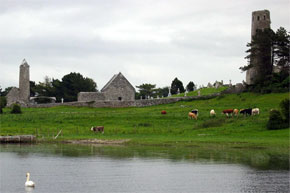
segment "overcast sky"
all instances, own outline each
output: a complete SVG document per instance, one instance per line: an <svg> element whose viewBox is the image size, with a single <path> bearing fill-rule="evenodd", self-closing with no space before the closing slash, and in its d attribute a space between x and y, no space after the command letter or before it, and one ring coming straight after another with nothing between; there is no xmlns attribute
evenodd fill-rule
<svg viewBox="0 0 290 193"><path fill-rule="evenodd" d="M245 80L245 73L241 73L239 67L246 64L245 56L246 44L250 41L251 21L251 12L257 10L269 9L272 23L271 27L275 32L281 25L290 31L289 11L290 7L289 0L167 0L0 0L0 85L2 89L12 85L18 87L19 67L24 57L30 66L30 79L37 82L43 81L45 76L58 79L71 72L78 72L85 76L93 79L97 83L99 91L114 74L122 72L134 87L143 83L157 84L157 87L169 86L174 78L178 77L186 87L188 82L192 81L198 85L205 85L216 80L223 80L226 84L231 79L234 84Z"/></svg>

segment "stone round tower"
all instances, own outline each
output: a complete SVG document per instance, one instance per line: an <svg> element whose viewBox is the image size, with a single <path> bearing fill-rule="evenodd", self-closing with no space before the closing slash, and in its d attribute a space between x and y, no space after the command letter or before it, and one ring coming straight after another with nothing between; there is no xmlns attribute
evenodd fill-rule
<svg viewBox="0 0 290 193"><path fill-rule="evenodd" d="M256 11L252 12L252 18L251 37L251 41L253 37L254 36L255 36L258 29L262 30L271 28L270 27L271 22L270 17L270 12L267 10L258 10L260 11ZM256 78L258 74L257 68L253 67L251 69L247 70L246 75L246 83L249 84L249 85L254 83ZM251 58L250 63L255 65L259 60L258 58Z"/></svg>
<svg viewBox="0 0 290 193"><path fill-rule="evenodd" d="M19 82L19 99L24 102L27 103L29 102L30 96L30 79L29 70L29 66L25 59L24 59L21 65L20 65Z"/></svg>

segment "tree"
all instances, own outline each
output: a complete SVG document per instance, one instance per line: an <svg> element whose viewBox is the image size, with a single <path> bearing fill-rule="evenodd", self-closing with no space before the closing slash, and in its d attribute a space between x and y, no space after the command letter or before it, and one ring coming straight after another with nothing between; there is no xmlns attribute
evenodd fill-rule
<svg viewBox="0 0 290 193"><path fill-rule="evenodd" d="M183 88L183 84L177 77L172 81L171 86L171 94L177 94L178 89L179 89L180 93L184 93L185 91L184 86Z"/></svg>
<svg viewBox="0 0 290 193"><path fill-rule="evenodd" d="M2 91L2 88L0 92L1 92L1 96L6 96L13 87L8 87L4 89L6 90Z"/></svg>
<svg viewBox="0 0 290 193"><path fill-rule="evenodd" d="M190 91L194 91L195 84L191 81L187 84L186 89L186 90L190 92Z"/></svg>
<svg viewBox="0 0 290 193"><path fill-rule="evenodd" d="M150 97L154 97L155 91L155 89L156 85L146 83L138 86L136 86L139 90L138 98L139 96L139 99L142 95L142 98Z"/></svg>
<svg viewBox="0 0 290 193"><path fill-rule="evenodd" d="M71 73L67 75L65 75L62 79L62 81L61 86L62 84L63 97L65 101L76 101L77 99L77 94L80 92L95 92L97 87L96 83L92 80L93 79L83 77L80 73Z"/></svg>
<svg viewBox="0 0 290 193"><path fill-rule="evenodd" d="M163 97L161 96L166 97L167 97L169 92L169 87L165 87L161 88L157 88L155 91L156 95L158 95L159 97Z"/></svg>
<svg viewBox="0 0 290 193"><path fill-rule="evenodd" d="M285 28L281 27L276 31L273 48L274 61L274 64L283 68L285 67L289 67L290 62L289 64L290 42L290 36L287 32Z"/></svg>
<svg viewBox="0 0 290 193"><path fill-rule="evenodd" d="M247 47L251 47L245 52L250 53L244 58L248 59L248 65L239 68L243 71L249 70L251 68L255 68L257 71L257 77L255 78L255 82L261 82L269 78L269 75L271 75L273 70L273 61L272 52L275 35L275 33L270 29L266 29L262 30L257 30L256 35L252 37L252 42L247 44Z"/></svg>

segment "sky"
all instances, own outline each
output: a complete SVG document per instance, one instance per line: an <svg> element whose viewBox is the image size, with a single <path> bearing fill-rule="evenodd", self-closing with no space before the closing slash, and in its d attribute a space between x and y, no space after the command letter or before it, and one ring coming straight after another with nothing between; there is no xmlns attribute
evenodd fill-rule
<svg viewBox="0 0 290 193"><path fill-rule="evenodd" d="M99 91L110 80L113 75L121 72L135 87L144 83L154 84L158 87L169 86L175 77L182 81L185 87L192 80L198 86L222 80L228 84L230 79L234 85L245 80L245 73L241 73L239 67L248 63L245 59L247 49L246 45L250 40L252 11L268 9L271 16L271 28L275 31L281 26L290 31L290 0L220 0L216 1L206 0L83 0L0 0L0 85L2 89L11 86L18 87L19 67L24 57L30 66L30 81L43 82L45 76L56 79L60 79L71 72L77 72L86 77L92 78L97 84Z"/></svg>

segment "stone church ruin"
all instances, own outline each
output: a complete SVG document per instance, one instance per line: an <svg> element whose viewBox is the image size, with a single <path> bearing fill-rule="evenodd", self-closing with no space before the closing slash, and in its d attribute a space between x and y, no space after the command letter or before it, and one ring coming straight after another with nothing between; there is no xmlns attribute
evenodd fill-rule
<svg viewBox="0 0 290 193"><path fill-rule="evenodd" d="M120 71L120 73L119 74L115 74L107 84L102 88L100 92L80 92L78 95L78 101L81 102L103 101L134 101L135 99L135 89Z"/></svg>
<svg viewBox="0 0 290 193"><path fill-rule="evenodd" d="M78 102L107 101L135 101L135 89L121 72L112 77L110 81L101 89L101 92L80 92L78 95ZM7 97L7 106L10 106L15 103L19 104L24 107L35 106L37 99L48 99L51 103L55 103L56 99L55 97L51 97L41 96L30 97L30 76L29 72L30 68L25 58L20 66L19 77L19 88L13 87L9 92L6 97Z"/></svg>

